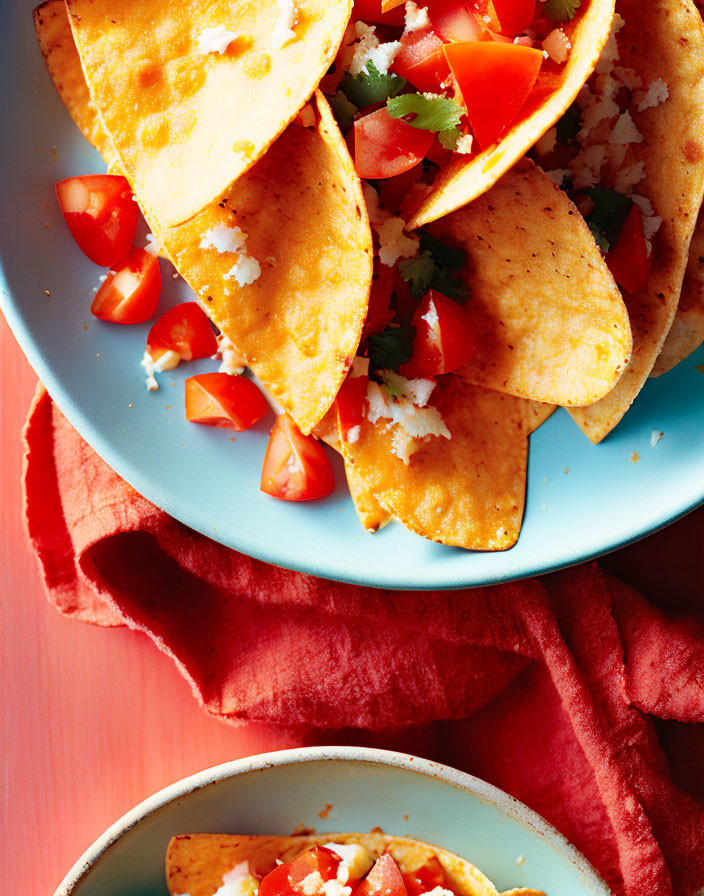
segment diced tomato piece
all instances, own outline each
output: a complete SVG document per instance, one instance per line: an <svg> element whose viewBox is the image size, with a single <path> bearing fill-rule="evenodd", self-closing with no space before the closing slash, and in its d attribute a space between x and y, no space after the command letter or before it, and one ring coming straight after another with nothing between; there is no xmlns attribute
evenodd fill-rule
<svg viewBox="0 0 704 896"><path fill-rule="evenodd" d="M161 289L161 274L158 259L142 248L133 247L125 259L108 272L107 278L98 290L91 307L91 313L99 319L121 324L132 324L141 323L152 317L158 305Z"/></svg>
<svg viewBox="0 0 704 896"><path fill-rule="evenodd" d="M413 324L416 329L413 354L409 362L401 367L400 372L407 377L430 377L454 371L468 362L476 349L477 338L470 314L456 302L430 289L413 318Z"/></svg>
<svg viewBox="0 0 704 896"><path fill-rule="evenodd" d="M286 414L278 417L271 431L265 455L260 489L264 492L280 500L293 501L315 500L331 494L334 489L334 476L331 464L321 444L312 436L304 436L295 424ZM264 880L259 888L261 896L285 896L286 891L263 888ZM293 880L293 870L298 874L298 866L289 873L292 887L307 874ZM301 855L292 865L303 860ZM321 870L316 867L311 870Z"/></svg>
<svg viewBox="0 0 704 896"><path fill-rule="evenodd" d="M642 213L639 208L634 205L630 210L616 243L606 257L606 262L616 282L631 295L637 292L648 282L651 270L652 258L648 253L644 232Z"/></svg>
<svg viewBox="0 0 704 896"><path fill-rule="evenodd" d="M443 147L437 135L431 147L426 156L427 161L434 163L440 167L444 167L450 160L452 153L451 151Z"/></svg>
<svg viewBox="0 0 704 896"><path fill-rule="evenodd" d="M362 423L369 379L368 375L354 376L348 375L337 395L336 402L343 441L355 441L354 433Z"/></svg>
<svg viewBox="0 0 704 896"><path fill-rule="evenodd" d="M387 854L383 854L377 859L368 875L362 882L355 892L355 896L407 896L406 888L399 867L391 856Z"/></svg>
<svg viewBox="0 0 704 896"><path fill-rule="evenodd" d="M377 23L390 25L403 26L405 21L405 6L403 3L386 13L382 13L382 5L381 0L354 0L353 18L368 23Z"/></svg>
<svg viewBox="0 0 704 896"><path fill-rule="evenodd" d="M169 309L150 329L147 339L147 351L155 361L168 351L176 352L184 362L212 356L217 352L217 342L208 318L196 302L186 302Z"/></svg>
<svg viewBox="0 0 704 896"><path fill-rule="evenodd" d="M185 410L187 420L206 425L243 431L255 424L267 413L268 406L263 394L252 381L242 376L234 376L228 373L214 372L189 377L185 382Z"/></svg>
<svg viewBox="0 0 704 896"><path fill-rule="evenodd" d="M493 4L500 26L501 33L512 37L516 37L526 31L533 22L536 10L536 0L493 0Z"/></svg>
<svg viewBox="0 0 704 896"><path fill-rule="evenodd" d="M393 178L388 178L381 181L378 187L381 205L387 210L394 213L399 211L406 196L411 187L420 180L423 172L422 165L419 163L407 171Z"/></svg>
<svg viewBox="0 0 704 896"><path fill-rule="evenodd" d="M110 267L125 258L133 242L136 230L138 209L127 181L122 175L79 175L56 183L57 198L69 230L80 248L90 259L101 266Z"/></svg>
<svg viewBox="0 0 704 896"><path fill-rule="evenodd" d="M427 92L440 92L442 83L449 77L450 70L442 49L444 45L442 39L432 27L403 34L400 40L401 45L390 70L404 78L417 89Z"/></svg>
<svg viewBox="0 0 704 896"><path fill-rule="evenodd" d="M393 119L385 107L354 121L354 137L355 147L354 158L356 171L360 177L377 179L397 176L411 169L421 161L432 144L435 136L433 132L413 127L402 119Z"/></svg>
<svg viewBox="0 0 704 896"><path fill-rule="evenodd" d="M379 265L379 273L372 282L370 294L368 310L362 337L362 343L373 333L381 332L393 319L394 313L390 309L390 304L393 287L393 274L391 269L383 265Z"/></svg>
<svg viewBox="0 0 704 896"><path fill-rule="evenodd" d="M420 303L418 298L412 294L409 284L404 280L397 265L393 270L394 278L394 320L398 323L406 325L411 324L414 315Z"/></svg>
<svg viewBox="0 0 704 896"><path fill-rule="evenodd" d="M444 869L438 858L434 855L422 866L412 872L404 873L403 877L408 896L420 896L431 891L437 887L447 889L447 881Z"/></svg>
<svg viewBox="0 0 704 896"><path fill-rule="evenodd" d="M463 96L469 121L477 141L482 149L491 145L507 130L526 101L536 81L543 59L542 51L510 43L487 41L444 45L444 52Z"/></svg>
<svg viewBox="0 0 704 896"><path fill-rule="evenodd" d="M484 28L475 15L462 0L429 0L428 5L429 16L433 27L439 36L445 41L465 42L484 39Z"/></svg>
<svg viewBox="0 0 704 896"><path fill-rule="evenodd" d="M312 873L317 872L324 882L336 878L337 869L341 860L339 856L325 847L314 847L291 861L278 866L261 880L259 891L261 896L295 896L300 893L299 883Z"/></svg>

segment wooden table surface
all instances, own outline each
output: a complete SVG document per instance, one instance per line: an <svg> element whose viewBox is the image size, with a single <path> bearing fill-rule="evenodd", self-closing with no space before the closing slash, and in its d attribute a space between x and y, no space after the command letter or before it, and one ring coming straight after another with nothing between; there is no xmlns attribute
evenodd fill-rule
<svg viewBox="0 0 704 896"><path fill-rule="evenodd" d="M79 855L118 817L157 789L204 768L249 754L299 745L293 737L261 726L230 727L204 716L172 664L142 636L125 630L104 630L64 619L47 604L35 559L28 546L21 517L21 430L36 378L0 316L0 496L0 685L3 694L0 703L0 864L2 893L29 896L50 896Z"/></svg>

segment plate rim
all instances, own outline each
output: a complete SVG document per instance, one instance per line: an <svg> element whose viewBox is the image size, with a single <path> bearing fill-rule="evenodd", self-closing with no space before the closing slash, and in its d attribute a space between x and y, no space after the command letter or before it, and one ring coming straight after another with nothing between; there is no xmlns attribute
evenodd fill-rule
<svg viewBox="0 0 704 896"><path fill-rule="evenodd" d="M535 835L542 838L568 862L581 872L586 886L597 896L611 896L611 890L591 863L553 826L536 812L508 793L482 779L449 766L409 754L374 748L347 746L321 746L296 748L258 754L216 765L182 779L158 791L135 806L110 826L78 859L54 892L54 896L71 896L85 877L119 839L137 827L140 823L175 801L232 777L269 768L325 761L381 765L439 780L480 799L487 801Z"/></svg>

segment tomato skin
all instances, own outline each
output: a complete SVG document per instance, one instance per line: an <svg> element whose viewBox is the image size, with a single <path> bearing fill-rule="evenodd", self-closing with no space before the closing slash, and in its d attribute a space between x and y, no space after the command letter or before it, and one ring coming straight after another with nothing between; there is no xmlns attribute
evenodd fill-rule
<svg viewBox="0 0 704 896"><path fill-rule="evenodd" d="M95 263L105 267L111 267L124 259L133 243L137 225L138 209L127 181L122 175L78 175L56 183L57 199L67 225L79 248Z"/></svg>
<svg viewBox="0 0 704 896"><path fill-rule="evenodd" d="M467 43L445 44L444 51L454 77L463 96L469 121L478 143L483 150L499 139L508 129L527 99L535 83L543 61L542 51L516 44L491 41L479 41Z"/></svg>
<svg viewBox="0 0 704 896"><path fill-rule="evenodd" d="M388 211L395 213L399 212L405 198L412 186L420 180L423 172L422 165L419 163L405 172L395 177L382 180L378 186L380 204Z"/></svg>
<svg viewBox="0 0 704 896"><path fill-rule="evenodd" d="M443 52L443 41L431 26L417 31L403 34L400 40L401 46L391 67L392 72L402 77L419 90L423 92L442 92L441 84L449 77L450 69Z"/></svg>
<svg viewBox="0 0 704 896"><path fill-rule="evenodd" d="M411 378L427 378L451 372L466 364L471 358L476 348L477 338L470 314L456 302L430 289L413 317L413 324L416 329L413 354L410 360L399 369L402 375ZM425 318L437 316L437 321L432 324Z"/></svg>
<svg viewBox="0 0 704 896"><path fill-rule="evenodd" d="M431 891L437 887L447 889L447 878L442 865L436 856L432 856L424 865L412 872L403 873L403 877L408 896L420 896Z"/></svg>
<svg viewBox="0 0 704 896"><path fill-rule="evenodd" d="M493 0L494 9L500 25L500 30L502 34L515 37L526 31L531 25L535 17L536 7L536 0Z"/></svg>
<svg viewBox="0 0 704 896"><path fill-rule="evenodd" d="M433 28L444 41L466 42L485 38L485 30L478 20L476 14L468 9L467 5L461 0L429 0L428 9Z"/></svg>
<svg viewBox="0 0 704 896"><path fill-rule="evenodd" d="M283 413L277 419L271 431L265 455L260 488L265 493L280 500L291 501L315 500L328 496L334 489L334 476L331 464L321 444L312 436L304 436L292 420ZM260 896L285 896L279 891L264 889L260 886Z"/></svg>
<svg viewBox="0 0 704 896"><path fill-rule="evenodd" d="M647 246L644 234L642 211L634 204L630 210L616 243L606 257L606 262L616 282L631 295L637 292L648 282L652 263L652 254L648 255Z"/></svg>
<svg viewBox="0 0 704 896"><path fill-rule="evenodd" d="M215 372L188 377L185 382L185 413L188 421L211 426L243 431L249 428L261 419L267 413L268 405L262 393L252 381L242 376L234 376L227 373Z"/></svg>
<svg viewBox="0 0 704 896"><path fill-rule="evenodd" d="M408 896L401 872L393 858L387 854L383 854L377 859L368 875L362 882L355 892L354 896Z"/></svg>
<svg viewBox="0 0 704 896"><path fill-rule="evenodd" d="M405 8L403 4L386 13L382 13L381 8L381 0L355 0L354 7L352 15L353 19L360 20L368 24L375 23L399 26L403 26L405 21Z"/></svg>
<svg viewBox="0 0 704 896"><path fill-rule="evenodd" d="M212 356L217 352L217 342L208 318L196 302L187 302L174 306L159 318L149 331L146 349L155 361L167 351L175 351L184 362Z"/></svg>
<svg viewBox="0 0 704 896"><path fill-rule="evenodd" d="M133 247L123 261L116 265L108 273L107 278L98 290L91 307L91 314L102 320L125 325L141 323L150 319L156 311L161 293L161 274L158 259L142 248Z"/></svg>
<svg viewBox="0 0 704 896"><path fill-rule="evenodd" d="M354 157L357 174L363 178L377 179L394 177L408 171L421 161L434 141L434 133L413 127L402 119L395 119L390 116L387 109L383 107L370 114L357 119L354 124Z"/></svg>
<svg viewBox="0 0 704 896"><path fill-rule="evenodd" d="M336 403L342 439L350 442L350 432L361 426L364 416L364 408L369 380L367 375L352 377L348 376L341 387L336 398Z"/></svg>

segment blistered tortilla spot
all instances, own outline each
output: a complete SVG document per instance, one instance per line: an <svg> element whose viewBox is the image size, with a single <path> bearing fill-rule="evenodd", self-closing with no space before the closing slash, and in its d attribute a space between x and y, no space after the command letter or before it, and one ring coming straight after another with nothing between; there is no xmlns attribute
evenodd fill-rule
<svg viewBox="0 0 704 896"><path fill-rule="evenodd" d="M140 86L148 89L159 85L163 80L163 70L159 64L146 61L140 68L137 76Z"/></svg>
<svg viewBox="0 0 704 896"><path fill-rule="evenodd" d="M252 56L245 64L244 70L247 77L252 80L262 79L268 74L271 69L271 57L266 53L260 53Z"/></svg>
<svg viewBox="0 0 704 896"><path fill-rule="evenodd" d="M168 122L164 118L157 116L152 116L144 121L138 132L138 139L141 145L147 149L158 149L168 144L170 135L170 127Z"/></svg>
<svg viewBox="0 0 704 896"><path fill-rule="evenodd" d="M692 164L697 164L704 159L704 150L699 142L692 140L688 140L684 147L685 158Z"/></svg>

